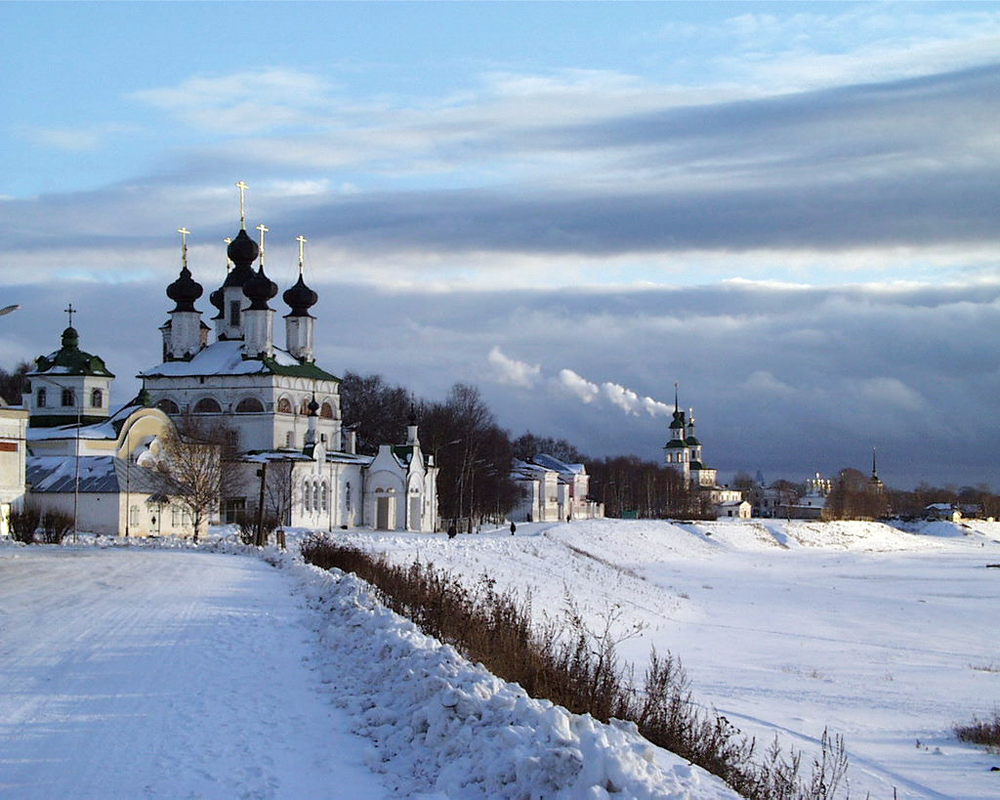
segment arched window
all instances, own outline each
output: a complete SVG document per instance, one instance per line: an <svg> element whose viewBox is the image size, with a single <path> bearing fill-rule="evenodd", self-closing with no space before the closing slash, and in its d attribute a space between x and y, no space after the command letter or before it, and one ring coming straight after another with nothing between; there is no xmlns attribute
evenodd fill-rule
<svg viewBox="0 0 1000 800"><path fill-rule="evenodd" d="M322 505L320 505L321 499L321 492L320 485L318 482L313 484L313 508L318 511Z"/></svg>
<svg viewBox="0 0 1000 800"><path fill-rule="evenodd" d="M328 486L326 482L324 481L321 486L321 510L326 513L329 509L329 499Z"/></svg>
<svg viewBox="0 0 1000 800"><path fill-rule="evenodd" d="M345 507L348 512L351 510L351 486L350 482L346 482L345 499Z"/></svg>
<svg viewBox="0 0 1000 800"><path fill-rule="evenodd" d="M332 405L328 402L321 403L320 414L321 418L332 419L333 417L333 410Z"/></svg>
<svg viewBox="0 0 1000 800"><path fill-rule="evenodd" d="M222 410L220 404L213 398L203 398L194 406L193 413L221 413Z"/></svg>
<svg viewBox="0 0 1000 800"><path fill-rule="evenodd" d="M38 389L37 395L37 399L36 403L37 407L42 408L46 407L47 397L46 390L44 387Z"/></svg>
<svg viewBox="0 0 1000 800"><path fill-rule="evenodd" d="M98 389L93 389L91 395L91 407L95 408L99 408L103 407L103 394L102 390Z"/></svg>
<svg viewBox="0 0 1000 800"><path fill-rule="evenodd" d="M311 503L312 495L308 479L303 484L303 506L305 511L307 512L311 511Z"/></svg>
<svg viewBox="0 0 1000 800"><path fill-rule="evenodd" d="M157 407L165 413L168 414L179 414L179 407L175 402L167 398L164 398L157 403Z"/></svg>
<svg viewBox="0 0 1000 800"><path fill-rule="evenodd" d="M280 398L277 405L277 409L278 413L292 413L292 409L290 401L286 398Z"/></svg>
<svg viewBox="0 0 1000 800"><path fill-rule="evenodd" d="M250 413L263 412L264 410L263 404L257 398L245 398L236 405L236 413Z"/></svg>
<svg viewBox="0 0 1000 800"><path fill-rule="evenodd" d="M299 414L308 416L310 412L309 411L310 398L304 398L301 403L299 410Z"/></svg>
<svg viewBox="0 0 1000 800"><path fill-rule="evenodd" d="M75 392L71 389L63 389L61 396L61 403L63 407L70 407L75 406Z"/></svg>

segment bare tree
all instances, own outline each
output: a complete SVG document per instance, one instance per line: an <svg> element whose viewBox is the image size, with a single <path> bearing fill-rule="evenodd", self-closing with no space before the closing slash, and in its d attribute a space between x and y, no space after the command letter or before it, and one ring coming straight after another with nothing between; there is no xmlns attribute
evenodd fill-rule
<svg viewBox="0 0 1000 800"><path fill-rule="evenodd" d="M212 512L218 510L222 497L232 494L238 483L238 471L233 469L232 456L233 434L222 425L207 423L195 417L185 417L167 432L165 439L165 458L159 466L182 490L173 499L186 508L192 517L194 540L198 540L203 525L210 520Z"/></svg>
<svg viewBox="0 0 1000 800"><path fill-rule="evenodd" d="M289 461L271 461L268 465L265 482L265 505L267 516L274 520L277 526L289 524L292 501L292 475L293 463Z"/></svg>

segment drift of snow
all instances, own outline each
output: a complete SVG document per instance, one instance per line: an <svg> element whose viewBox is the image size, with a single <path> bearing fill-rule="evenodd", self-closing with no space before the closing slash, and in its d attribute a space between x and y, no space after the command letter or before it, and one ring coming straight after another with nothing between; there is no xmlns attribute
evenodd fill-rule
<svg viewBox="0 0 1000 800"><path fill-rule="evenodd" d="M341 534L365 548L381 551L400 564L418 557L473 583L485 574L501 589L530 590L537 619L558 615L568 593L594 629L600 629L607 614L618 614L620 631L644 625L641 635L621 643L618 653L642 674L651 648L680 657L691 679L696 700L716 709L765 748L774 738L805 752L806 772L824 729L844 736L848 751L851 796L915 798L985 800L1000 797L1000 757L955 739L952 725L991 716L1000 699L1000 650L997 639L1000 569L986 568L1000 563L1000 523L969 521L963 525L941 522L916 523L904 530L877 522L794 522L756 519L747 521L683 522L603 520L518 525L515 537L505 528L449 540L441 535L358 532Z"/></svg>
<svg viewBox="0 0 1000 800"><path fill-rule="evenodd" d="M504 683L375 603L355 578L308 567L289 554L268 553L273 568L254 557L148 547L56 548L0 547L0 672L6 677L0 695L0 797L381 797L390 796L598 798L611 796L735 800L737 796L715 778L645 741L627 723L605 725L527 696L518 686Z"/></svg>

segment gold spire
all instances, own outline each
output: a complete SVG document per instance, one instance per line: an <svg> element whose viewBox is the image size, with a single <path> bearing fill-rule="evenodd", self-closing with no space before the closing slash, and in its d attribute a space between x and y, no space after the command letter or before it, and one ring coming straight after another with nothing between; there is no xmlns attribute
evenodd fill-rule
<svg viewBox="0 0 1000 800"><path fill-rule="evenodd" d="M182 238L182 265L185 269L187 266L187 249L186 238L191 232L185 227L177 228L177 232L181 234Z"/></svg>
<svg viewBox="0 0 1000 800"><path fill-rule="evenodd" d="M255 227L260 233L260 258L261 270L264 266L265 248L265 233L270 230L262 223Z"/></svg>
<svg viewBox="0 0 1000 800"><path fill-rule="evenodd" d="M240 193L240 217L241 229L245 230L246 225L245 208L245 192L248 186L243 180L241 180L235 184Z"/></svg>
<svg viewBox="0 0 1000 800"><path fill-rule="evenodd" d="M300 277L303 273L304 261L304 245L308 240L304 236L300 235L295 239L299 244L299 271Z"/></svg>

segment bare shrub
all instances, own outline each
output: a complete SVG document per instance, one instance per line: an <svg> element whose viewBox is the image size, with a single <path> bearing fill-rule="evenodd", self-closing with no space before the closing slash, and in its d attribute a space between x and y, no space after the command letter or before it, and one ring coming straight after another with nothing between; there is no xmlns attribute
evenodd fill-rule
<svg viewBox="0 0 1000 800"><path fill-rule="evenodd" d="M73 515L57 511L47 511L41 518L41 538L44 543L51 544L60 544L67 534L74 528L75 520Z"/></svg>
<svg viewBox="0 0 1000 800"><path fill-rule="evenodd" d="M961 725L956 725L954 729L958 738L963 741L986 746L992 750L1000 749L1000 711L994 711L993 719L981 720L975 717L971 724Z"/></svg>
<svg viewBox="0 0 1000 800"><path fill-rule="evenodd" d="M520 684L530 696L545 698L575 713L587 713L604 722L614 718L635 722L642 736L715 774L749 800L832 800L846 775L847 759L843 739L823 733L820 756L815 760L808 780L801 773L801 752L781 750L777 738L760 763L754 761L755 743L714 710L701 709L692 701L689 681L679 660L669 653L663 657L652 651L641 691L635 686L632 668L619 665L615 646L634 633L614 634L621 615L612 608L597 631L591 629L569 597L564 619L537 626L532 622L530 595L522 599L514 590L497 591L495 581L484 575L470 588L448 573L416 561L406 566L390 564L387 558L317 534L302 541L301 552L306 561L324 569L337 568L368 581L384 605L414 621L425 633L453 646L473 661L480 662L502 679Z"/></svg>
<svg viewBox="0 0 1000 800"><path fill-rule="evenodd" d="M9 528L12 538L16 541L29 544L34 542L35 533L40 523L40 512L36 509L29 506L20 511L11 511L9 515Z"/></svg>

